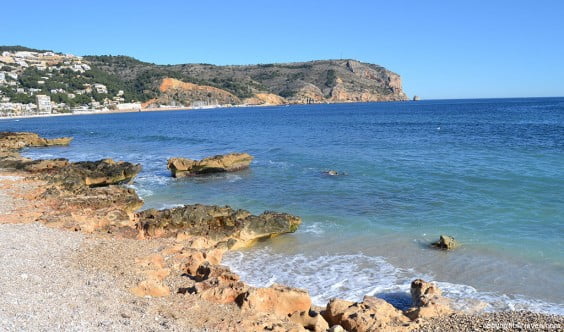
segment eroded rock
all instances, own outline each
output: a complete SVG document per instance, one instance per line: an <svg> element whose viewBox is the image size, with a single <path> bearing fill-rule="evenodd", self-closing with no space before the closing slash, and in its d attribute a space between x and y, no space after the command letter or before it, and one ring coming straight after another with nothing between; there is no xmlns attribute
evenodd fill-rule
<svg viewBox="0 0 564 332"><path fill-rule="evenodd" d="M295 312L309 311L312 304L310 296L306 290L275 284L267 288L251 288L237 299L237 303L242 310L246 310L262 312L271 312L280 316L287 316Z"/></svg>
<svg viewBox="0 0 564 332"><path fill-rule="evenodd" d="M248 168L254 157L246 153L229 153L231 154L218 155L200 160L194 160L183 158L172 158L168 160L168 169L170 169L173 177L182 177L194 175L223 172L232 172Z"/></svg>
<svg viewBox="0 0 564 332"><path fill-rule="evenodd" d="M111 159L104 159L97 161L86 161L71 163L62 168L58 168L54 174L50 174L47 178L49 182L60 185L71 191L84 186L92 187L96 187L127 183L131 181L140 172L142 168L140 164L134 164L122 161L117 162Z"/></svg>
<svg viewBox="0 0 564 332"><path fill-rule="evenodd" d="M51 139L44 138L35 133L25 132L0 132L0 150L17 150L26 147L42 147L58 145L68 145L72 141L72 137L67 137Z"/></svg>
<svg viewBox="0 0 564 332"><path fill-rule="evenodd" d="M439 249L446 250L450 250L454 249L459 246L453 237L445 235L440 235L439 241L432 243L431 246Z"/></svg>
<svg viewBox="0 0 564 332"><path fill-rule="evenodd" d="M440 316L447 315L453 312L449 304L448 300L442 297L442 292L435 284L427 282L421 279L416 279L411 284L411 292L413 307L405 311L405 315L409 317L410 319L415 320L419 318L430 318Z"/></svg>
<svg viewBox="0 0 564 332"><path fill-rule="evenodd" d="M369 331L385 331L406 324L409 320L401 311L395 308L389 303L381 299L369 296L365 296L362 302L358 303L337 299L332 299L327 306L327 309L322 313L331 326L338 325L342 326L345 330L358 332Z"/></svg>
<svg viewBox="0 0 564 332"><path fill-rule="evenodd" d="M317 312L310 310L306 311L292 313L289 317L291 321L301 325L306 329L310 331L319 332L324 332L328 330L329 326L326 320Z"/></svg>
<svg viewBox="0 0 564 332"><path fill-rule="evenodd" d="M231 248L246 246L258 239L296 231L301 222L301 218L284 213L266 212L258 216L252 215L246 210L235 210L227 206L211 206L196 204L169 209L159 210L151 209L140 212L136 214L139 221L138 226L145 236L154 237L178 237L180 233L195 236L203 236L216 242L223 241L230 243Z"/></svg>

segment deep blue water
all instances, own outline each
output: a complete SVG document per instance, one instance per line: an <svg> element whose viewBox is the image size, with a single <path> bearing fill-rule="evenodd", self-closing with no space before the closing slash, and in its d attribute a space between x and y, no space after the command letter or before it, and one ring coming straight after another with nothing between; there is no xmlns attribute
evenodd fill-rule
<svg viewBox="0 0 564 332"><path fill-rule="evenodd" d="M461 299L468 296L486 302L491 310L520 308L564 313L564 219L564 98L459 100L219 109L212 110L114 114L0 120L0 130L34 131L48 137L75 136L72 146L25 150L25 154L34 158L65 157L75 161L111 158L141 163L144 169L134 184L149 207L159 208L188 203L225 204L259 213L265 210L278 210L302 216L305 223L297 233L263 243L252 249L228 255L226 262L256 285L280 282L308 288L320 303L332 296L342 296L357 300L367 293L387 297L391 293L405 290L412 278L421 276L439 281L449 296L460 298L459 305L469 308L477 305ZM171 179L166 169L166 159L175 156L198 158L228 152L248 152L255 156L251 170L203 178ZM446 254L427 249L426 244L442 234L451 234L463 244L460 250ZM330 168L347 174L336 178L322 173Z"/></svg>

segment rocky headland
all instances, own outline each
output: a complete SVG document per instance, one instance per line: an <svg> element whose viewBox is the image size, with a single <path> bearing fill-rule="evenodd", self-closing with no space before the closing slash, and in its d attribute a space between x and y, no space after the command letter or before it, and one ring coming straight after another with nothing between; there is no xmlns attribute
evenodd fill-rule
<svg viewBox="0 0 564 332"><path fill-rule="evenodd" d="M28 240L13 239L25 247L44 236L51 245L66 250L64 244L71 240L70 246L85 246L74 250L72 264L66 267L73 279L63 278L74 292L93 287L89 280L84 284L75 278L102 278L91 281L106 288L99 293L115 301L107 305L121 312L121 318L109 315L107 325L115 329L151 330L278 331L408 331L416 329L431 330L435 327L477 326L452 323L458 317L435 284L417 279L411 283L412 307L403 311L378 298L367 296L359 303L333 298L324 308L313 305L307 290L278 285L267 287L254 287L245 283L226 266L220 265L225 251L251 245L257 241L296 231L302 221L299 217L284 213L266 211L259 215L225 206L187 205L170 209L138 211L144 204L135 191L122 185L133 180L141 169L141 165L107 159L93 162L71 162L65 159L33 160L22 157L17 151L25 146L67 145L71 139L49 140L27 133L0 133L0 198L5 202L0 210L0 224L19 224L2 226L2 234L11 234L19 229L30 233ZM138 313L148 311L159 314L144 325L132 319L148 320ZM96 317L95 308L76 304L89 313L83 315ZM540 315L536 322L554 322L556 318ZM68 318L65 326L76 328L77 321ZM38 283L53 277L46 274L38 278ZM30 223L35 226L17 228L20 223ZM25 251L18 251L11 245L12 251L25 256ZM49 322L29 322L36 327ZM118 288L113 292L107 289L110 284ZM58 235L64 231L79 235ZM56 255L45 248L45 255ZM9 321L17 328L21 322ZM105 329L103 324L90 329ZM562 324L562 317L557 317L555 322ZM439 328L446 331L466 329ZM49 232L42 225L55 228ZM22 282L30 278L22 275ZM62 308L69 303L58 303ZM105 311L99 315L108 316ZM70 301L62 298L57 301Z"/></svg>

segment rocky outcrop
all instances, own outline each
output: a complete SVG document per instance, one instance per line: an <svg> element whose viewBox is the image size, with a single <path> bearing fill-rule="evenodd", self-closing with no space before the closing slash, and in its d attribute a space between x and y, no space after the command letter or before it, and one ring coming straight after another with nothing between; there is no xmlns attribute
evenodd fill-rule
<svg viewBox="0 0 564 332"><path fill-rule="evenodd" d="M171 78L164 78L159 88L162 95L158 98L160 103L165 104L171 104L171 102L177 102L183 105L190 106L218 105L235 104L241 104L241 100L233 94L227 91L215 87L184 82Z"/></svg>
<svg viewBox="0 0 564 332"><path fill-rule="evenodd" d="M260 215L256 216L245 210L234 210L227 206L209 206L197 204L170 209L160 210L151 209L137 213L138 226L145 236L152 237L175 237L181 234L188 234L192 236L204 236L216 242L225 241L231 247L240 247L248 245L259 239L296 231L301 222L300 218L286 213L266 212Z"/></svg>
<svg viewBox="0 0 564 332"><path fill-rule="evenodd" d="M421 318L432 318L450 314L454 311L450 307L449 301L442 297L442 292L435 284L427 282L418 278L411 283L411 294L413 307L407 310L404 314L413 320Z"/></svg>
<svg viewBox="0 0 564 332"><path fill-rule="evenodd" d="M39 197L51 208L37 219L51 226L89 233L97 232L110 233L129 238L134 238L138 236L133 212L141 208L143 202L133 189L113 185L109 186L92 188L84 186L69 191L67 187L54 184L50 184L44 193Z"/></svg>
<svg viewBox="0 0 564 332"><path fill-rule="evenodd" d="M322 314L330 326L338 325L343 327L346 331L364 332L373 331L398 331L411 330L424 319L427 319L450 314L452 310L449 305L448 301L441 296L441 292L436 285L418 279L413 281L411 285L412 307L405 311L400 311L384 300L370 296L365 296L362 302L354 302L337 299L332 299L328 304Z"/></svg>
<svg viewBox="0 0 564 332"><path fill-rule="evenodd" d="M320 88L313 84L309 83L304 83L294 94L291 98L287 99L292 103L297 104L307 104L320 103L325 102L325 98L323 93Z"/></svg>
<svg viewBox="0 0 564 332"><path fill-rule="evenodd" d="M69 145L73 138L67 137L51 139L42 138L38 134L34 133L24 132L0 132L0 150L15 150L20 149L26 147L42 147L58 145Z"/></svg>
<svg viewBox="0 0 564 332"><path fill-rule="evenodd" d="M306 330L316 332L324 332L328 330L329 326L327 322L318 312L311 310L305 311L297 311L291 314L289 317L290 320L304 327Z"/></svg>
<svg viewBox="0 0 564 332"><path fill-rule="evenodd" d="M105 159L97 161L86 161L71 163L63 167L57 169L55 173L48 176L49 182L65 186L70 190L82 187L82 186L97 187L127 183L131 182L142 169L141 165L122 161L117 162L111 159Z"/></svg>
<svg viewBox="0 0 564 332"><path fill-rule="evenodd" d="M440 235L440 237L438 241L431 244L431 246L438 249L447 250L452 250L459 246L458 245L458 244L453 237L445 235Z"/></svg>
<svg viewBox="0 0 564 332"><path fill-rule="evenodd" d="M362 302L358 303L336 299L332 299L327 306L327 309L322 313L331 326L336 325L342 326L345 330L358 332L379 331L386 331L400 327L409 322L409 319L400 311L384 300L369 296L365 296Z"/></svg>
<svg viewBox="0 0 564 332"><path fill-rule="evenodd" d="M244 99L243 103L247 105L281 105L286 104L289 102L284 98L275 94L269 93L258 93L253 96L254 97Z"/></svg>
<svg viewBox="0 0 564 332"><path fill-rule="evenodd" d="M222 172L232 172L248 168L254 157L246 153L229 153L231 154L218 155L200 160L194 160L183 158L172 158L168 160L168 169L170 169L173 177L183 177L193 175L197 175Z"/></svg>
<svg viewBox="0 0 564 332"><path fill-rule="evenodd" d="M244 310L273 313L280 316L288 316L296 312L300 312L309 311L312 304L311 299L307 291L300 289L275 284L267 288L252 288L240 296L237 300L238 305Z"/></svg>

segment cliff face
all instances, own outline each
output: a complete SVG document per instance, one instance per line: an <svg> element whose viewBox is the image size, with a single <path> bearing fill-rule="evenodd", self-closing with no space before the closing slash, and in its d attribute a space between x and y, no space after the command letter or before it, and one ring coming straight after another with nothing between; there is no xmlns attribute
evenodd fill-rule
<svg viewBox="0 0 564 332"><path fill-rule="evenodd" d="M170 104L174 101L184 105L200 106L234 104L241 104L241 100L236 96L229 92L215 87L183 82L179 80L171 78L164 78L159 88L161 94L158 100L161 104Z"/></svg>
<svg viewBox="0 0 564 332"><path fill-rule="evenodd" d="M206 64L188 64L164 66L146 63L125 57L98 57L84 57L96 68L121 79L135 88L145 101L155 97L161 104L174 103L188 105L196 103L213 104L259 104L360 102L408 100L403 90L400 76L380 66L353 60L327 60L306 62L235 66L217 66Z"/></svg>

